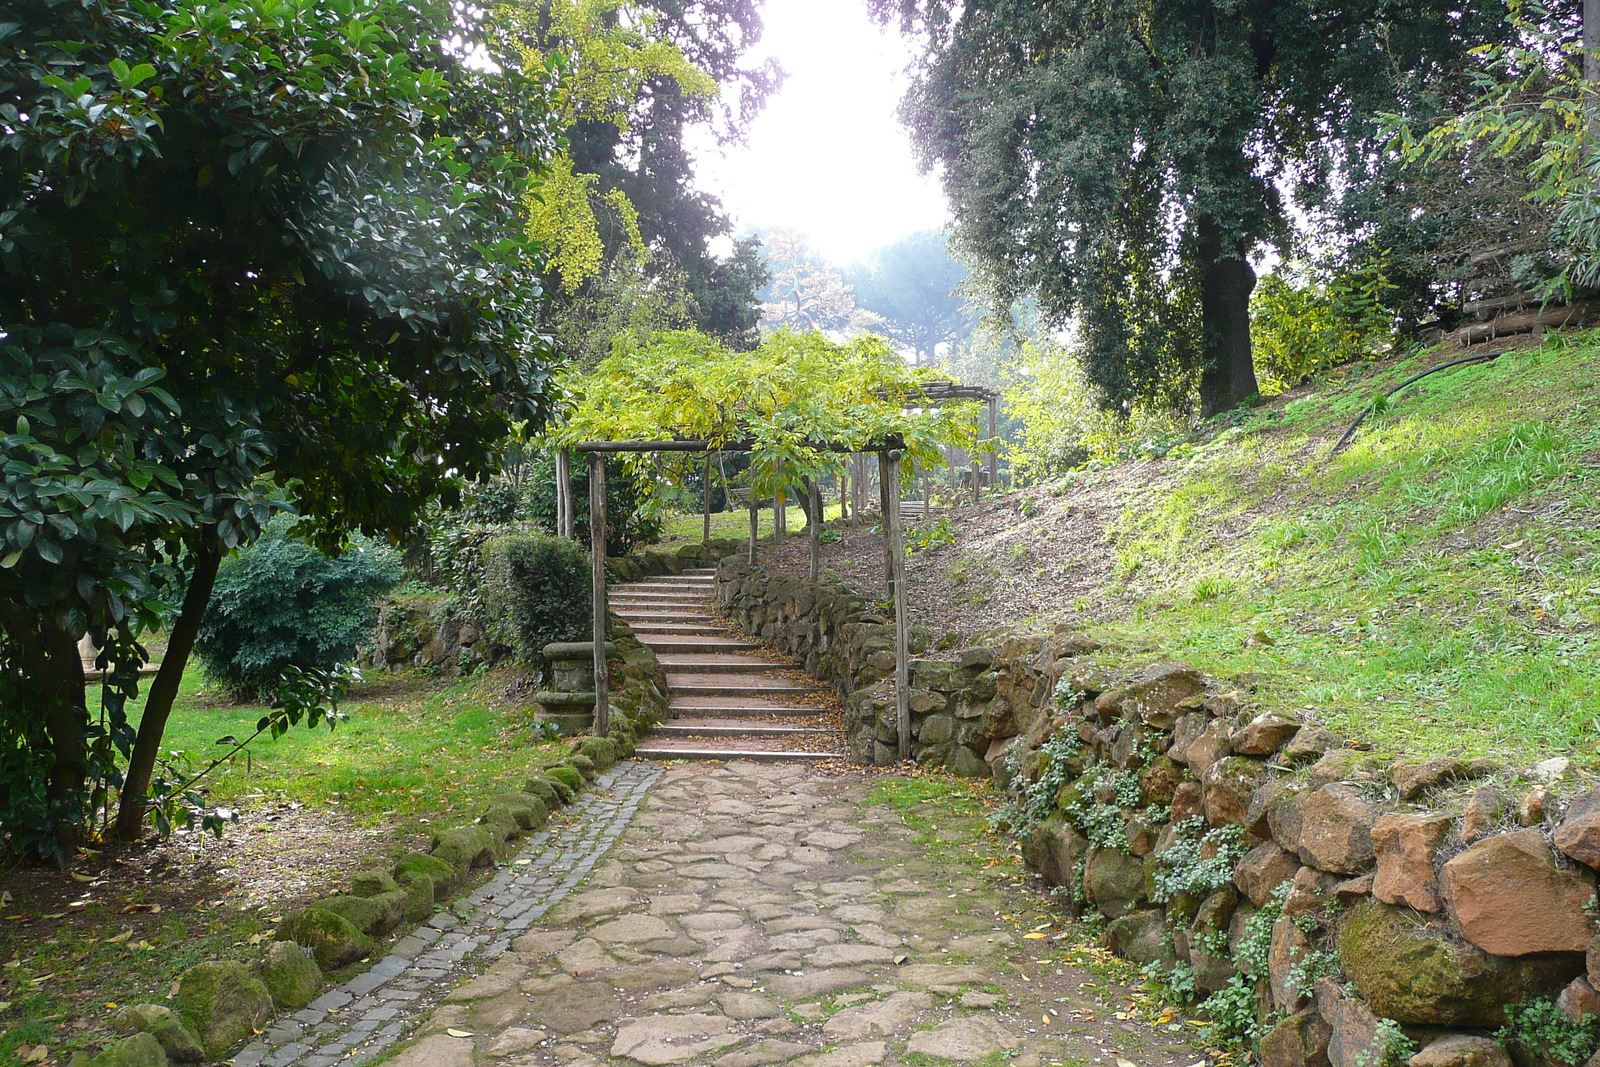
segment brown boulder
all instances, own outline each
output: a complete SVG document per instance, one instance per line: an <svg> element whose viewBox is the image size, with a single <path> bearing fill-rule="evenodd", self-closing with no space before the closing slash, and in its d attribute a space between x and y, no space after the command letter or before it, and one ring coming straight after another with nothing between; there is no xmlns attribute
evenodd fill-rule
<svg viewBox="0 0 1600 1067"><path fill-rule="evenodd" d="M1566 986L1557 999L1557 1005L1575 1023L1581 1024L1586 1017L1600 1018L1600 995L1586 977L1579 976Z"/></svg>
<svg viewBox="0 0 1600 1067"><path fill-rule="evenodd" d="M1231 754L1229 742L1229 730L1226 724L1220 720L1214 720L1207 727L1184 751L1184 760L1196 778L1203 779L1213 764Z"/></svg>
<svg viewBox="0 0 1600 1067"><path fill-rule="evenodd" d="M1176 823L1202 812L1202 789L1200 783L1192 781L1183 781L1175 788L1171 805L1171 820Z"/></svg>
<svg viewBox="0 0 1600 1067"><path fill-rule="evenodd" d="M1204 682L1198 671L1179 663L1159 663L1146 668L1123 688L1103 693L1096 701L1096 711L1104 718L1135 718L1156 729L1171 729L1184 709L1179 706L1182 702L1203 692Z"/></svg>
<svg viewBox="0 0 1600 1067"><path fill-rule="evenodd" d="M1307 797L1301 809L1302 822L1298 850L1302 862L1326 871L1350 874L1358 873L1371 865L1374 859L1372 832L1378 812L1355 786L1341 781L1322 786Z"/></svg>
<svg viewBox="0 0 1600 1067"><path fill-rule="evenodd" d="M1273 926L1268 958L1268 979L1273 1008L1290 1013L1298 1008L1308 997L1310 990L1300 989L1291 979L1291 973L1295 966L1311 952L1311 944L1308 936L1292 918L1280 917Z"/></svg>
<svg viewBox="0 0 1600 1067"><path fill-rule="evenodd" d="M1550 790L1543 787L1536 787L1528 792L1517 804L1516 813L1516 822L1523 827L1534 827L1544 822L1553 798Z"/></svg>
<svg viewBox="0 0 1600 1067"><path fill-rule="evenodd" d="M1262 792L1272 791L1266 803L1266 818L1272 839L1286 849L1298 853L1304 823L1303 808L1309 794L1302 789L1288 784L1286 780L1279 780L1285 782L1285 786L1274 788L1278 782L1270 783Z"/></svg>
<svg viewBox="0 0 1600 1067"><path fill-rule="evenodd" d="M1332 895L1339 904L1347 906L1356 902L1361 899L1372 895L1374 880L1374 874L1368 873L1339 882L1332 887Z"/></svg>
<svg viewBox="0 0 1600 1067"><path fill-rule="evenodd" d="M1177 788L1184 779L1184 770L1180 765L1167 756L1157 756L1139 774L1141 796L1146 804L1171 805Z"/></svg>
<svg viewBox="0 0 1600 1067"><path fill-rule="evenodd" d="M1470 766L1466 761L1451 757L1436 757L1421 763L1396 763L1389 769L1389 778L1399 792L1402 800L1411 801L1426 791L1449 781L1467 776L1470 772Z"/></svg>
<svg viewBox="0 0 1600 1067"><path fill-rule="evenodd" d="M1494 1039L1468 1034L1449 1034L1430 1043L1408 1061L1408 1067L1512 1067L1512 1059L1505 1049Z"/></svg>
<svg viewBox="0 0 1600 1067"><path fill-rule="evenodd" d="M1057 811L1037 827L1026 843L1023 852L1026 865L1037 872L1052 886L1070 886L1079 872L1079 866L1088 851L1088 840L1069 823L1064 813Z"/></svg>
<svg viewBox="0 0 1600 1067"><path fill-rule="evenodd" d="M1374 1067L1373 1046L1377 1034L1378 1018L1361 1000L1345 996L1339 983L1331 978L1322 978L1316 984L1314 994L1316 1011L1329 1029L1327 1056L1331 1067Z"/></svg>
<svg viewBox="0 0 1600 1067"><path fill-rule="evenodd" d="M1301 723L1280 713L1268 712L1257 716L1233 734L1230 743L1235 753L1243 755L1265 757L1273 755L1286 745L1299 730Z"/></svg>
<svg viewBox="0 0 1600 1067"><path fill-rule="evenodd" d="M1168 751L1168 757L1180 763L1185 761L1188 748L1205 732L1209 721L1206 715L1200 712L1190 712L1180 717L1173 728L1173 739Z"/></svg>
<svg viewBox="0 0 1600 1067"><path fill-rule="evenodd" d="M1586 952L1586 973L1590 982L1600 989L1600 934L1591 940Z"/></svg>
<svg viewBox="0 0 1600 1067"><path fill-rule="evenodd" d="M1144 864L1140 859L1112 849L1094 848L1088 851L1085 863L1085 895L1106 918L1116 919L1132 911L1144 898Z"/></svg>
<svg viewBox="0 0 1600 1067"><path fill-rule="evenodd" d="M1308 773L1313 787L1317 788L1337 782L1362 781L1375 780L1379 777L1376 770L1377 762L1371 757L1357 751L1345 749L1331 750L1310 767Z"/></svg>
<svg viewBox="0 0 1600 1067"><path fill-rule="evenodd" d="M1301 865L1296 857L1275 843L1270 841L1253 849L1236 863L1233 874L1233 880L1243 894L1257 907L1264 905L1278 885L1293 878Z"/></svg>
<svg viewBox="0 0 1600 1067"><path fill-rule="evenodd" d="M1600 866L1600 790L1593 790L1579 797L1571 804L1565 817L1555 832L1554 843L1558 849L1573 860L1593 867Z"/></svg>
<svg viewBox="0 0 1600 1067"><path fill-rule="evenodd" d="M1536 996L1547 996L1583 971L1583 960L1580 954L1554 953L1514 957L1494 956L1462 940L1453 926L1441 917L1424 921L1414 910L1367 900L1348 910L1338 924L1337 949L1344 972L1356 985L1373 1011L1404 1024L1490 1029L1505 1022L1504 1007Z"/></svg>
<svg viewBox="0 0 1600 1067"><path fill-rule="evenodd" d="M1584 909L1596 900L1594 870L1561 867L1541 834L1535 830L1523 830L1484 839L1450 860L1443 868L1442 890L1451 915L1473 945L1500 956L1519 956L1548 952L1585 952L1595 933L1594 922Z"/></svg>
<svg viewBox="0 0 1600 1067"><path fill-rule="evenodd" d="M1282 915L1289 918L1297 918L1304 915L1320 916L1333 900L1335 888L1343 881L1339 876L1310 867L1302 867L1297 872L1292 882L1292 888L1284 900Z"/></svg>
<svg viewBox="0 0 1600 1067"><path fill-rule="evenodd" d="M1433 913L1442 910L1434 868L1434 859L1449 830L1451 821L1448 816L1433 814L1408 814L1390 813L1379 818L1373 828L1372 840L1378 866L1371 891L1378 900L1391 904L1406 904L1420 911Z"/></svg>
<svg viewBox="0 0 1600 1067"><path fill-rule="evenodd" d="M1329 751L1342 748L1343 740L1324 727L1308 724L1303 726L1285 746L1282 753L1284 761L1291 764L1316 761Z"/></svg>
<svg viewBox="0 0 1600 1067"><path fill-rule="evenodd" d="M1263 1036L1260 1043L1260 1067L1329 1067L1328 1048L1331 1032L1330 1028L1315 1010L1305 1010L1282 1020Z"/></svg>
<svg viewBox="0 0 1600 1067"><path fill-rule="evenodd" d="M1463 843L1469 845L1494 834L1507 808L1508 800L1498 787L1491 783L1476 787L1468 799L1460 821L1459 834Z"/></svg>
<svg viewBox="0 0 1600 1067"><path fill-rule="evenodd" d="M1213 826L1229 825L1246 826L1251 796L1267 777L1266 765L1259 760L1241 756L1234 756L1218 760L1207 770L1202 779L1202 807L1208 823Z"/></svg>

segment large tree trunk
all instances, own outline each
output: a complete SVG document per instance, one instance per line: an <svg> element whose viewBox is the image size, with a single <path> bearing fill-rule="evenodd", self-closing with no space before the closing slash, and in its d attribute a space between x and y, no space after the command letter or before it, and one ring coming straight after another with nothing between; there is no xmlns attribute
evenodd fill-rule
<svg viewBox="0 0 1600 1067"><path fill-rule="evenodd" d="M1201 417L1207 417L1231 409L1259 393L1251 352L1249 302L1257 279L1237 241L1224 239L1219 223L1210 215L1201 215L1198 221L1199 247L1203 271L1201 287L1202 336Z"/></svg>
<svg viewBox="0 0 1600 1067"><path fill-rule="evenodd" d="M1600 150L1600 101L1595 94L1600 93L1600 0L1583 0L1582 16L1583 69L1585 85L1589 92L1584 102L1586 135L1585 154Z"/></svg>
<svg viewBox="0 0 1600 1067"><path fill-rule="evenodd" d="M36 712L44 727L47 749L36 754L41 762L48 761L47 795L59 818L73 815L82 798L88 773L87 732L89 721L85 692L85 675L77 641L53 614L7 605L4 621L23 658L25 674L34 699L26 702L30 712ZM58 822L55 836L63 853L69 853L84 841L84 827L74 821Z"/></svg>
<svg viewBox="0 0 1600 1067"><path fill-rule="evenodd" d="M202 527L194 558L194 567L180 613L170 633L168 646L163 656L161 666L149 689L122 791L114 833L117 840L134 841L142 834L146 813L146 799L165 728L202 619L209 604L221 558L221 549L213 526Z"/></svg>

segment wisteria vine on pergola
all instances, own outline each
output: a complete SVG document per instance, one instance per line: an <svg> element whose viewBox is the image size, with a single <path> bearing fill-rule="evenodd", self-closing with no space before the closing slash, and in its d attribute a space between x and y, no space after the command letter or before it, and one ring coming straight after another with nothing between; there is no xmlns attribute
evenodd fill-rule
<svg viewBox="0 0 1600 1067"><path fill-rule="evenodd" d="M566 416L544 436L548 444L565 449L580 442L690 440L733 445L750 454L750 485L756 493L771 493L804 478L814 480L840 469L845 453L874 451L892 442L913 462L939 464L943 444L969 449L975 445L975 408L969 404L917 406L923 383L950 380L928 369L911 369L884 339L868 335L838 344L817 333L776 332L754 351L735 352L694 331L658 333L642 342L619 337L612 355L587 374L570 373L562 383L570 399Z"/></svg>

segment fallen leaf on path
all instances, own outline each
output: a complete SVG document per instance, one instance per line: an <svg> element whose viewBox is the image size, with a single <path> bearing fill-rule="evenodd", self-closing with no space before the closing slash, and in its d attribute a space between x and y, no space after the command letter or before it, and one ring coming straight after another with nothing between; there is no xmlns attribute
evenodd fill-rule
<svg viewBox="0 0 1600 1067"><path fill-rule="evenodd" d="M447 1028L446 1032L449 1036L457 1038L466 1038L474 1036L472 1032L453 1028Z"/></svg>
<svg viewBox="0 0 1600 1067"><path fill-rule="evenodd" d="M132 935L134 929L130 926L121 933L105 940L107 944L119 944L127 941Z"/></svg>

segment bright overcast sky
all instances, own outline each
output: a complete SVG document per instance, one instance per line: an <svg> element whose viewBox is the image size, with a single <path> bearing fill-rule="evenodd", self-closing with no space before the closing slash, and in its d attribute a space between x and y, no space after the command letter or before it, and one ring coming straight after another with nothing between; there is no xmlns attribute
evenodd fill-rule
<svg viewBox="0 0 1600 1067"><path fill-rule="evenodd" d="M792 229L806 235L815 250L841 266L860 260L875 249L909 233L944 226L949 217L935 179L917 174L907 135L894 114L905 87L906 43L894 32L882 33L868 16L864 0L764 0L765 31L756 54L776 56L789 77L752 126L747 146L722 153L713 146L699 152L700 185L720 197L739 230L751 227Z"/></svg>

